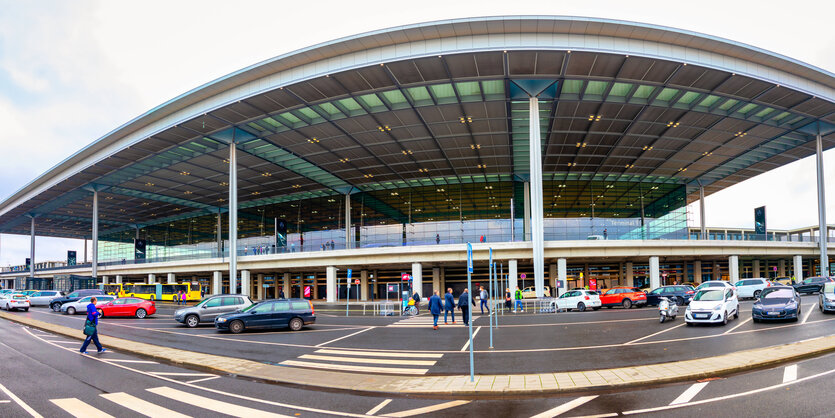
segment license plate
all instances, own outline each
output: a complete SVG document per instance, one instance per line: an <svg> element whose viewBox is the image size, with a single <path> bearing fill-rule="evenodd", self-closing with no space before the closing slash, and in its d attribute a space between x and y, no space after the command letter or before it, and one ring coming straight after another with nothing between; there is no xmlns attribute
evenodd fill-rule
<svg viewBox="0 0 835 418"><path fill-rule="evenodd" d="M700 319L704 319L709 318L709 314L695 314L694 317Z"/></svg>
<svg viewBox="0 0 835 418"><path fill-rule="evenodd" d="M780 314L779 312L769 312L766 314L776 316Z"/></svg>

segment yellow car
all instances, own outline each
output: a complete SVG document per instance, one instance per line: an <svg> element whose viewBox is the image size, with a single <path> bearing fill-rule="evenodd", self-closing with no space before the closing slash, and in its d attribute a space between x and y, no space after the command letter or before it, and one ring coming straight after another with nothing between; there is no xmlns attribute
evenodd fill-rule
<svg viewBox="0 0 835 418"><path fill-rule="evenodd" d="M791 277L779 277L772 280L770 281L775 282L784 285L792 285L792 281L793 281Z"/></svg>

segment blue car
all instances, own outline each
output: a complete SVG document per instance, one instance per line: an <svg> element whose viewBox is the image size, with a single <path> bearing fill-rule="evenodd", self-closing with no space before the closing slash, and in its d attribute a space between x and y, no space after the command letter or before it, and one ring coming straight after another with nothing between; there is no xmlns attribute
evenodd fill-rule
<svg viewBox="0 0 835 418"><path fill-rule="evenodd" d="M689 285L670 285L657 288L647 293L647 305L650 306L658 305L662 297L676 302L677 305L682 306L690 303L695 293L695 291L693 287Z"/></svg>
<svg viewBox="0 0 835 418"><path fill-rule="evenodd" d="M770 320L782 320L789 319L793 321L797 321L801 313L801 302L798 294L793 287L787 286L774 286L763 289L760 297L754 304L752 308L752 316L754 322L758 322Z"/></svg>
<svg viewBox="0 0 835 418"><path fill-rule="evenodd" d="M216 328L223 331L227 330L233 333L239 333L247 329L282 328L288 327L293 331L301 330L306 325L314 324L316 319L312 303L304 299L281 299L279 300L267 300L247 307L238 311L217 316L214 321Z"/></svg>

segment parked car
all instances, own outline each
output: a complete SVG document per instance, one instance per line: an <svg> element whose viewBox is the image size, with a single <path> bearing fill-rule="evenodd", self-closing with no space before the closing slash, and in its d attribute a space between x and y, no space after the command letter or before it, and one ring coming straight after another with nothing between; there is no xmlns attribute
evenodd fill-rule
<svg viewBox="0 0 835 418"><path fill-rule="evenodd" d="M637 288L627 287L613 287L601 295L600 298L602 305L608 308L611 308L615 306L621 306L626 309L636 306L639 307L647 304L647 296L644 292Z"/></svg>
<svg viewBox="0 0 835 418"><path fill-rule="evenodd" d="M685 312L685 323L689 326L695 323L718 323L727 324L731 315L737 319L739 315L739 304L737 294L733 288L728 287L726 288L710 288L699 290L695 293L693 299Z"/></svg>
<svg viewBox="0 0 835 418"><path fill-rule="evenodd" d="M824 283L823 289L819 295L819 301L818 305L821 312L826 313L831 311L835 311L835 282Z"/></svg>
<svg viewBox="0 0 835 418"><path fill-rule="evenodd" d="M815 277L810 277L806 279L799 283L793 285L794 289L799 293L804 293L809 294L816 293L820 293L822 289L824 284L835 281L829 277L822 277L819 276Z"/></svg>
<svg viewBox="0 0 835 418"><path fill-rule="evenodd" d="M7 293L0 296L0 308L4 309L8 311L20 309L27 311L29 310L30 304L28 297L24 294L15 292L13 293Z"/></svg>
<svg viewBox="0 0 835 418"><path fill-rule="evenodd" d="M572 290L565 293L553 301L551 307L553 309L560 309L584 311L588 308L595 310L601 309L601 302L598 292L584 289L580 289L576 290Z"/></svg>
<svg viewBox="0 0 835 418"><path fill-rule="evenodd" d="M696 291L708 288L734 288L730 283L726 281L717 280L715 281L706 281L701 284L695 288Z"/></svg>
<svg viewBox="0 0 835 418"><path fill-rule="evenodd" d="M315 323L315 312L311 302L304 299L283 299L279 300L268 300L251 305L239 312L223 314L215 318L214 323L218 330L227 330L233 333L239 333L246 329L288 327L293 331L301 330L304 326Z"/></svg>
<svg viewBox="0 0 835 418"><path fill-rule="evenodd" d="M758 299L763 290L773 285L769 280L762 278L753 278L751 279L745 279L737 281L734 285L737 291L739 298L749 298Z"/></svg>
<svg viewBox="0 0 835 418"><path fill-rule="evenodd" d="M80 289L69 294L65 296L59 297L52 300L49 305L54 312L61 312L61 306L65 303L74 302L86 296L99 295L105 294L102 290L96 289Z"/></svg>
<svg viewBox="0 0 835 418"><path fill-rule="evenodd" d="M801 313L801 301L799 296L792 286L775 286L763 290L759 298L752 306L752 317L754 322L760 322L764 320L776 320L789 319L797 321Z"/></svg>
<svg viewBox="0 0 835 418"><path fill-rule="evenodd" d="M197 326L201 323L211 323L219 315L234 312L248 307L254 303L249 297L241 295L214 295L204 299L194 306L174 311L174 319L179 322L193 328Z"/></svg>
<svg viewBox="0 0 835 418"><path fill-rule="evenodd" d="M66 303L61 306L61 311L66 314L73 315L77 313L86 313L87 306L91 301L92 296L87 296L74 302L70 302ZM115 296L107 295L96 295L97 301L96 306L97 308L115 299Z"/></svg>
<svg viewBox="0 0 835 418"><path fill-rule="evenodd" d="M536 291L534 286L523 288L522 291L523 298L536 298ZM546 285L545 287L544 285L544 293L545 297L550 297L551 293L550 287Z"/></svg>
<svg viewBox="0 0 835 418"><path fill-rule="evenodd" d="M773 281L778 283L782 285L786 285L790 286L794 284L794 280L790 277L786 276L781 276L783 277L778 277L772 280Z"/></svg>
<svg viewBox="0 0 835 418"><path fill-rule="evenodd" d="M682 306L689 303L695 293L695 291L693 287L689 285L669 285L654 289L646 294L647 300L647 305L658 305L661 299L665 297L676 303L677 305Z"/></svg>
<svg viewBox="0 0 835 418"><path fill-rule="evenodd" d="M146 318L147 316L155 314L156 310L155 303L156 302L132 297L125 297L115 299L100 306L97 305L102 317L121 316L134 316L140 319Z"/></svg>
<svg viewBox="0 0 835 418"><path fill-rule="evenodd" d="M42 290L44 291L39 291L33 294L29 297L31 306L49 306L51 301L55 298L63 296L63 293L55 290Z"/></svg>

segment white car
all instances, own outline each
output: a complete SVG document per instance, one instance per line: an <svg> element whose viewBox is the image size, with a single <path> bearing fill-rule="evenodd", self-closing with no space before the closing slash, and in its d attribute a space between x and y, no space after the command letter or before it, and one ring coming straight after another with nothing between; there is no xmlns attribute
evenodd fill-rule
<svg viewBox="0 0 835 418"><path fill-rule="evenodd" d="M96 295L94 296L89 296L79 299L78 301L66 303L61 306L61 311L66 314L73 315L77 313L86 314L87 305L89 305L92 297L96 297L97 301L96 306L98 307L112 301L117 297L110 295Z"/></svg>
<svg viewBox="0 0 835 418"><path fill-rule="evenodd" d="M7 293L0 296L0 308L4 309L8 311L20 309L28 312L30 305L28 297L24 294L16 293Z"/></svg>
<svg viewBox="0 0 835 418"><path fill-rule="evenodd" d="M716 280L711 281L706 281L697 286L695 290L700 290L708 288L728 288L733 289L733 285L726 281Z"/></svg>
<svg viewBox="0 0 835 418"><path fill-rule="evenodd" d="M766 288L771 286L771 282L766 279L760 278L754 278L752 279L745 279L738 281L734 284L739 298L751 298L758 299L762 291Z"/></svg>
<svg viewBox="0 0 835 418"><path fill-rule="evenodd" d="M727 324L731 316L738 319L739 313L739 304L736 291L732 288L710 288L697 291L692 300L685 313L685 322L688 326L697 323L718 323Z"/></svg>
<svg viewBox="0 0 835 418"><path fill-rule="evenodd" d="M595 310L598 310L602 306L599 295L596 291L584 290L572 290L565 293L555 300L556 309L560 309L584 311L588 308Z"/></svg>
<svg viewBox="0 0 835 418"><path fill-rule="evenodd" d="M29 299L31 306L48 306L53 298L64 296L61 292L53 290L42 290L44 291L39 291L31 295Z"/></svg>

